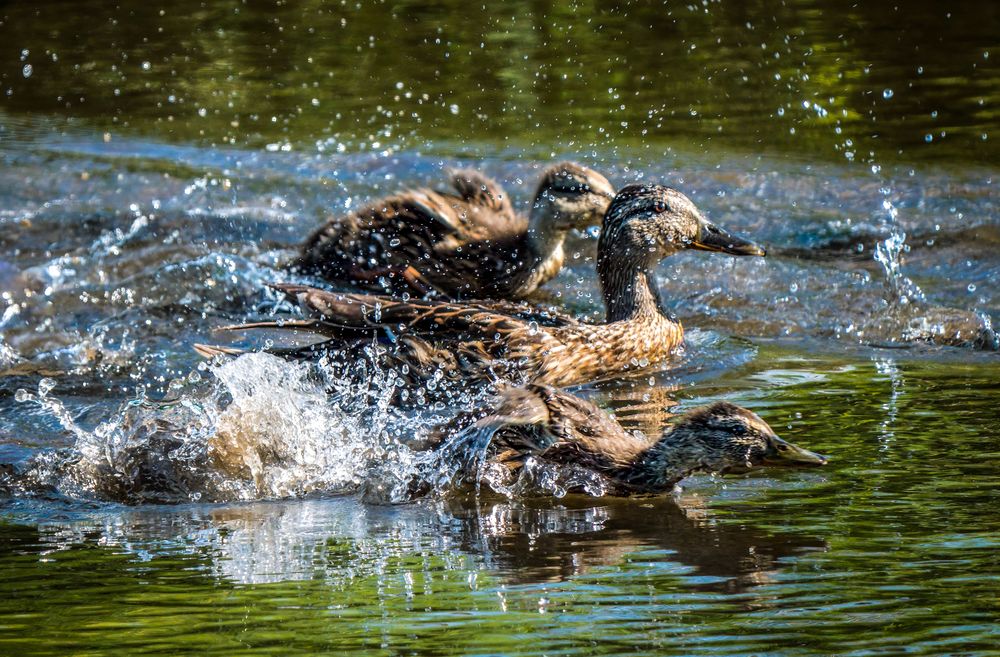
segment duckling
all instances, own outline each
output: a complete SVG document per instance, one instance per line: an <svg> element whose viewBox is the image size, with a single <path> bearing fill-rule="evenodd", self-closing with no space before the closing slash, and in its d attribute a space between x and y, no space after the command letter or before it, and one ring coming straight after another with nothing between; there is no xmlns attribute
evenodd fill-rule
<svg viewBox="0 0 1000 657"><path fill-rule="evenodd" d="M400 192L346 216L327 221L308 237L295 264L303 272L316 273L333 282L348 281L363 287L396 294L417 291L420 295L450 298L524 298L558 273L564 261L563 243L568 231L598 224L614 195L614 189L602 174L571 162L561 162L545 169L528 216L517 214L499 184L475 171L461 170L451 173L452 192L423 189Z"/></svg>
<svg viewBox="0 0 1000 657"><path fill-rule="evenodd" d="M440 449L461 432L473 426L493 432L486 458L515 473L529 457L548 463L582 467L599 474L611 495L654 494L670 492L680 480L696 472L739 473L766 466L807 467L826 465L825 457L782 440L763 419L753 412L728 402L718 402L690 411L665 428L657 440L636 432L629 433L610 415L592 403L552 386L533 385L505 390L496 406L484 417L473 424L474 415L467 412L432 433L424 447Z"/></svg>
<svg viewBox="0 0 1000 657"><path fill-rule="evenodd" d="M333 293L302 285L282 284L271 285L317 317L305 320L260 322L222 328L229 330L268 328L303 330L330 338L305 348L271 352L303 357L329 347L348 346L377 332L394 344L389 354L414 383L443 376L453 381L492 381L531 382L564 387L644 369L667 359L682 341L683 328L662 305L652 272L661 259L686 248L742 255L764 255L764 249L748 241L731 235L708 221L687 197L674 189L658 185L628 185L617 194L604 219L598 247L598 276L607 313L605 324L591 324L563 315L508 302L448 302L432 300L399 300L384 296ZM235 350L205 345L194 345L199 354L210 357Z"/></svg>

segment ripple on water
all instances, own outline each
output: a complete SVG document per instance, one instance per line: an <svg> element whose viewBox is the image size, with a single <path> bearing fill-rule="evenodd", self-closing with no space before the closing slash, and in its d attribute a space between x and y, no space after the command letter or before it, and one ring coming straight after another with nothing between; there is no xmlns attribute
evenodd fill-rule
<svg viewBox="0 0 1000 657"><path fill-rule="evenodd" d="M554 498L555 488L509 500L481 492L402 506L375 506L358 498L375 487L378 501L397 499L416 463L406 441L479 397L402 412L385 403L394 385L388 373L370 365L358 377L354 360L301 367L255 353L204 371L187 345L215 339L212 328L273 309L260 284L285 275L281 265L320 216L398 187L437 179L440 158L413 154L251 153L116 139L110 152L97 141L48 142L46 152L5 153L0 173L0 278L5 304L0 321L0 462L35 468L30 495L3 493L0 529L0 633L12 651L45 645L70 653L84 643L109 651L326 652L336 651L527 654L542 651L827 654L996 652L996 383L994 354L912 345L997 316L996 198L984 172L924 169L912 177L894 174L898 229L908 235L897 264L927 298L898 314L872 249L886 237L880 183L842 167L727 158L719 162L671 157L653 162L589 159L617 183L656 178L685 189L714 221L765 242L773 256L753 261L690 253L669 259L659 271L664 301L689 327L685 351L671 367L648 378L599 383L582 390L649 433L658 432L673 410L724 397L755 408L782 435L832 457L823 472L692 479L682 500ZM541 297L593 318L601 314L593 272L594 236L574 236L566 251L570 265ZM523 208L536 174L523 160L474 163L502 179ZM134 475L154 471L170 486L144 489ZM106 500L185 502L124 508ZM37 391L29 404L13 401L18 388ZM149 464L151 440L168 459ZM323 494L337 499L279 500ZM215 443L222 467L208 457Z"/></svg>

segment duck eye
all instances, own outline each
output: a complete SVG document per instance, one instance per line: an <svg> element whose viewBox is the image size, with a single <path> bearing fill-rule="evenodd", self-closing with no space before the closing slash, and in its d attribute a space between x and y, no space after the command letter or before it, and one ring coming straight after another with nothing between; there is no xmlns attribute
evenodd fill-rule
<svg viewBox="0 0 1000 657"><path fill-rule="evenodd" d="M666 203L662 200L659 199L654 202L654 212L661 213L667 211L668 207Z"/></svg>

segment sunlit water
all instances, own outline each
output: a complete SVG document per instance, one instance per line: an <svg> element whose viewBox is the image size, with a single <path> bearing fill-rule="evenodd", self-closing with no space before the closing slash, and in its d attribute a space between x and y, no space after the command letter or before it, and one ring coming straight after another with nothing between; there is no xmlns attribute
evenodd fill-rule
<svg viewBox="0 0 1000 657"><path fill-rule="evenodd" d="M437 33L449 14L421 7L332 9L306 3L271 14L236 4L96 9L84 37L61 4L4 8L0 121L0 654L130 653L607 654L996 654L1000 638L1000 452L997 448L1000 213L995 188L996 17L987 9L943 15L867 8L820 14L811 2L766 11L711 3L658 12L526 7ZM485 391L411 390L360 352L304 366L257 353L209 367L189 347L197 341L258 348L279 335L225 336L214 328L243 319L295 312L262 284L294 277L282 267L316 221L401 187L435 182L444 165L470 164L499 179L524 209L540 169L552 157L575 157L619 184L650 179L680 187L717 223L766 245L765 260L687 253L668 259L657 272L664 298L688 329L684 351L661 372L578 388L634 428L656 433L672 411L723 398L755 409L783 436L831 458L823 470L692 478L677 498L612 499L565 494L557 485L453 491L456 463L430 460L412 447L431 427L486 399ZM594 273L595 235L577 234L567 247L568 267L534 299L592 319L602 314ZM896 41L855 31L857 23L901 28ZM150 453L169 463L165 480L143 479ZM384 22L409 28L400 45L385 36ZM414 481L430 482L433 493L413 502ZM543 75L525 74L523 61L542 64ZM547 43L575 44L556 57Z"/></svg>

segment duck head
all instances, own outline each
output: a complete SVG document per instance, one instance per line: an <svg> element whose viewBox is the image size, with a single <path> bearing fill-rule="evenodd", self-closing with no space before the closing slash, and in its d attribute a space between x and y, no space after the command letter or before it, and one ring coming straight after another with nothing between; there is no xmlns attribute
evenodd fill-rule
<svg viewBox="0 0 1000 657"><path fill-rule="evenodd" d="M727 402L718 402L709 406L698 409L684 416L668 433L671 443L685 446L685 451L700 462L699 469L721 473L744 473L756 467L813 467L826 465L827 458L781 439L761 417L746 409Z"/></svg>
<svg viewBox="0 0 1000 657"><path fill-rule="evenodd" d="M603 217L615 194L615 190L607 179L598 172L572 162L561 162L546 169L539 184L532 211L533 224L545 222L546 228L560 230L581 229L601 223ZM533 226L538 230L543 226Z"/></svg>
<svg viewBox="0 0 1000 657"><path fill-rule="evenodd" d="M672 188L655 184L631 184L620 190L608 209L603 222L601 239L602 243L615 242L614 255L629 256L649 266L682 249L690 249L719 252L734 255L765 256L765 250L751 241L731 234L708 220L687 196ZM606 254L613 249L599 249Z"/></svg>

